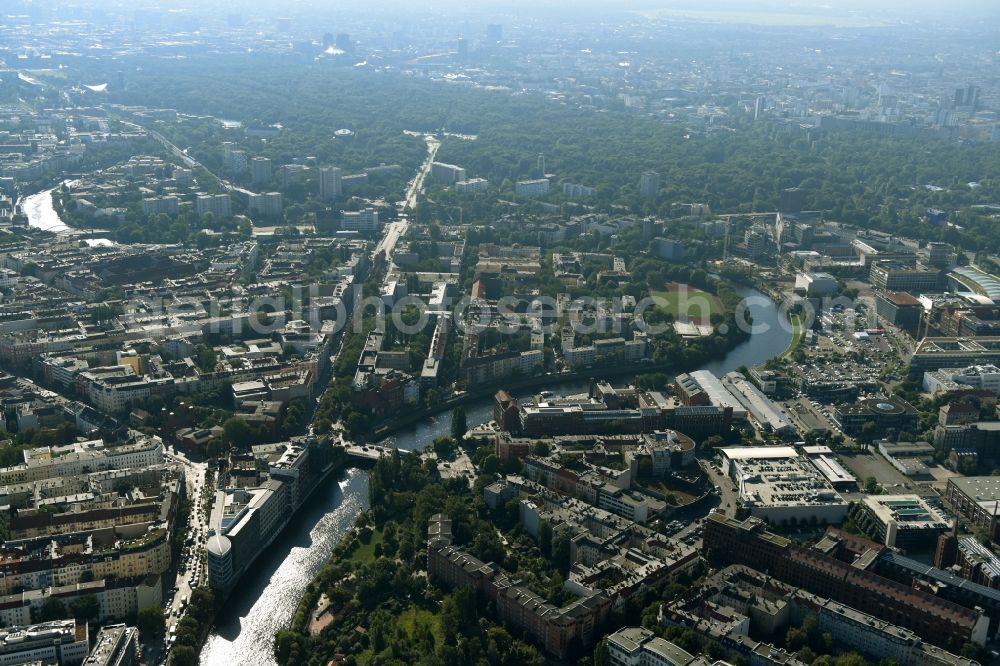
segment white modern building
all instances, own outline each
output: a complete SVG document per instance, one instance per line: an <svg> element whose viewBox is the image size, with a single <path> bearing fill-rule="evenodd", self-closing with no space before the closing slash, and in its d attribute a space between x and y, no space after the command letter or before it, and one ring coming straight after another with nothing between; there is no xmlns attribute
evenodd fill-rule
<svg viewBox="0 0 1000 666"><path fill-rule="evenodd" d="M814 273L801 273L796 276L795 288L805 292L810 296L825 296L835 294L838 289L838 283L837 278L828 273L820 272Z"/></svg>
<svg viewBox="0 0 1000 666"><path fill-rule="evenodd" d="M606 641L611 666L686 666L695 661L695 657L665 639L657 637L652 631L641 627L625 627L607 636Z"/></svg>
<svg viewBox="0 0 1000 666"><path fill-rule="evenodd" d="M520 196L532 197L544 195L548 193L550 184L548 178L546 178L518 181L515 184L515 193Z"/></svg>
<svg viewBox="0 0 1000 666"><path fill-rule="evenodd" d="M472 194L484 192L488 189L489 181L483 178L475 178L461 181L455 183L455 188L458 193L467 194Z"/></svg>
<svg viewBox="0 0 1000 666"><path fill-rule="evenodd" d="M952 390L959 390L963 388L970 388L987 390L1000 395L1000 368L992 364L966 366L962 368L944 368L934 371L924 372L923 389L932 394L946 393Z"/></svg>
<svg viewBox="0 0 1000 666"><path fill-rule="evenodd" d="M88 624L71 619L46 622L25 626L13 626L0 629L0 663L4 666L17 666L31 664L58 664L62 666L81 664L87 657L89 649Z"/></svg>
<svg viewBox="0 0 1000 666"><path fill-rule="evenodd" d="M466 180L466 170L456 165L439 162L431 162L430 176L434 182L446 185L452 185L458 182Z"/></svg>
<svg viewBox="0 0 1000 666"><path fill-rule="evenodd" d="M848 505L810 461L799 454L792 446L753 446L720 449L728 475L734 480L742 504L752 515L779 524L816 520L821 523L838 524L846 516Z"/></svg>

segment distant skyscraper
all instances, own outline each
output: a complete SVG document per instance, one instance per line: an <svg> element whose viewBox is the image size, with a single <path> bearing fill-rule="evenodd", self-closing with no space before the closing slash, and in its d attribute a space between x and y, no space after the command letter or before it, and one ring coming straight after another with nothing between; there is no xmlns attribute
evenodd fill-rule
<svg viewBox="0 0 1000 666"><path fill-rule="evenodd" d="M340 196L342 192L341 169L334 167L325 167L320 169L319 174L319 191L321 201L331 201Z"/></svg>
<svg viewBox="0 0 1000 666"><path fill-rule="evenodd" d="M537 168L539 173L539 177L545 177L546 173L546 169L545 158L544 154L540 153L537 159Z"/></svg>
<svg viewBox="0 0 1000 666"><path fill-rule="evenodd" d="M272 175L272 164L270 159L262 157L253 157L250 162L251 181L255 184L262 184L270 182Z"/></svg>
<svg viewBox="0 0 1000 666"><path fill-rule="evenodd" d="M640 196L645 199L654 199L658 196L660 185L660 174L653 171L647 171L642 174L640 182Z"/></svg>
<svg viewBox="0 0 1000 666"><path fill-rule="evenodd" d="M334 34L328 32L323 34L322 41L322 45L324 50L334 46L335 42Z"/></svg>
<svg viewBox="0 0 1000 666"><path fill-rule="evenodd" d="M351 39L349 34L345 33L339 33L336 37L335 44L336 48L345 52L350 52L353 48Z"/></svg>
<svg viewBox="0 0 1000 666"><path fill-rule="evenodd" d="M459 58L464 60L468 57L469 51L469 43L464 37L460 37L457 41L457 53Z"/></svg>
<svg viewBox="0 0 1000 666"><path fill-rule="evenodd" d="M754 110L754 120L760 120L763 111L764 101L763 96L758 96L755 101Z"/></svg>
<svg viewBox="0 0 1000 666"><path fill-rule="evenodd" d="M486 37L487 41L494 43L502 41L502 24L488 24L486 30Z"/></svg>

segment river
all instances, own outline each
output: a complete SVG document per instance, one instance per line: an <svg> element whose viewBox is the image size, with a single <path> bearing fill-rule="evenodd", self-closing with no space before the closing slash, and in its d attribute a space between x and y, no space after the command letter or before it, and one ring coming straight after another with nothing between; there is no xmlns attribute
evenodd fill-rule
<svg viewBox="0 0 1000 666"><path fill-rule="evenodd" d="M202 652L200 663L205 665L246 666L271 665L276 663L273 654L274 633L289 623L305 588L329 559L335 546L351 528L357 516L368 508L368 487L367 472L351 468L339 479L332 479L316 490L306 505L287 527L285 532L254 564L251 572L242 578L238 587L227 601Z"/></svg>
<svg viewBox="0 0 1000 666"><path fill-rule="evenodd" d="M23 212L28 218L29 226L56 233L66 231L71 228L64 223L54 209L52 197L53 188L24 198L21 204Z"/></svg>
<svg viewBox="0 0 1000 666"><path fill-rule="evenodd" d="M349 530L357 515L368 507L366 473L351 469L339 483L330 482L329 487L318 489L308 507L294 519L287 532L254 564L224 608L201 656L201 666L274 666L273 636L290 621L304 589L327 561L335 545ZM755 327L766 328L732 350L724 359L703 366L719 376L744 365L750 367L761 364L783 352L792 340L791 330L771 301L754 289L742 289ZM450 414L444 413L395 434L393 440L399 449L423 450L439 435L450 433ZM466 405L468 423L473 426L492 419L492 400L485 399ZM540 388L567 393L585 392L589 386L585 381Z"/></svg>

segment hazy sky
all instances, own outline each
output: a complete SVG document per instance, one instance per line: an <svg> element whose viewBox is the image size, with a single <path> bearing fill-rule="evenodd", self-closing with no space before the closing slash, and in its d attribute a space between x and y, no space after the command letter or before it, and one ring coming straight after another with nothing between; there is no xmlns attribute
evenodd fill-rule
<svg viewBox="0 0 1000 666"><path fill-rule="evenodd" d="M757 11L813 12L819 10L833 13L845 11L892 12L900 15L945 12L955 14L973 13L982 14L1000 14L1000 2L996 0L714 0L422 0L416 3L411 0L283 0L279 2L272 0L50 0L53 4L80 5L116 5L120 7L212 7L221 11L238 12L242 9L267 10L278 15L284 7L302 9L311 6L324 11L348 10L354 13L367 8L375 10L391 7L405 7L413 12L424 8L456 8L471 13L478 8L490 9L537 8L640 9L660 8L673 9L714 10L724 9L743 13ZM12 5L45 5L50 3L43 0L13 0Z"/></svg>
<svg viewBox="0 0 1000 666"><path fill-rule="evenodd" d="M234 13L259 16L302 16L314 13L319 16L349 15L356 18L369 14L374 17L387 18L387 14L400 18L423 14L453 13L466 19L481 15L484 21L521 16L538 16L549 20L580 21L602 14L634 10L666 9L699 13L698 18L710 20L723 19L705 12L727 12L738 15L738 21L753 23L752 14L789 14L830 16L833 24L844 18L877 19L877 23L966 24L975 25L980 30L993 28L992 22L1000 23L1000 0L418 0L254 0L0 0L0 6L13 6L13 10L39 6L110 7L126 12L141 8L183 9L199 15ZM817 23L814 19L803 23Z"/></svg>

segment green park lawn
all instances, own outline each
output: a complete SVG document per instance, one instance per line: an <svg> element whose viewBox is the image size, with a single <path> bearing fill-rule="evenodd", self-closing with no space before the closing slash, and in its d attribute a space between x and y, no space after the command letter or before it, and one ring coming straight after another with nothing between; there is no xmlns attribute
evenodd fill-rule
<svg viewBox="0 0 1000 666"><path fill-rule="evenodd" d="M725 308L717 296L696 288L688 286L686 290L651 290L651 295L655 300L659 309L677 319L687 318L692 319L708 319L714 314L725 314Z"/></svg>

